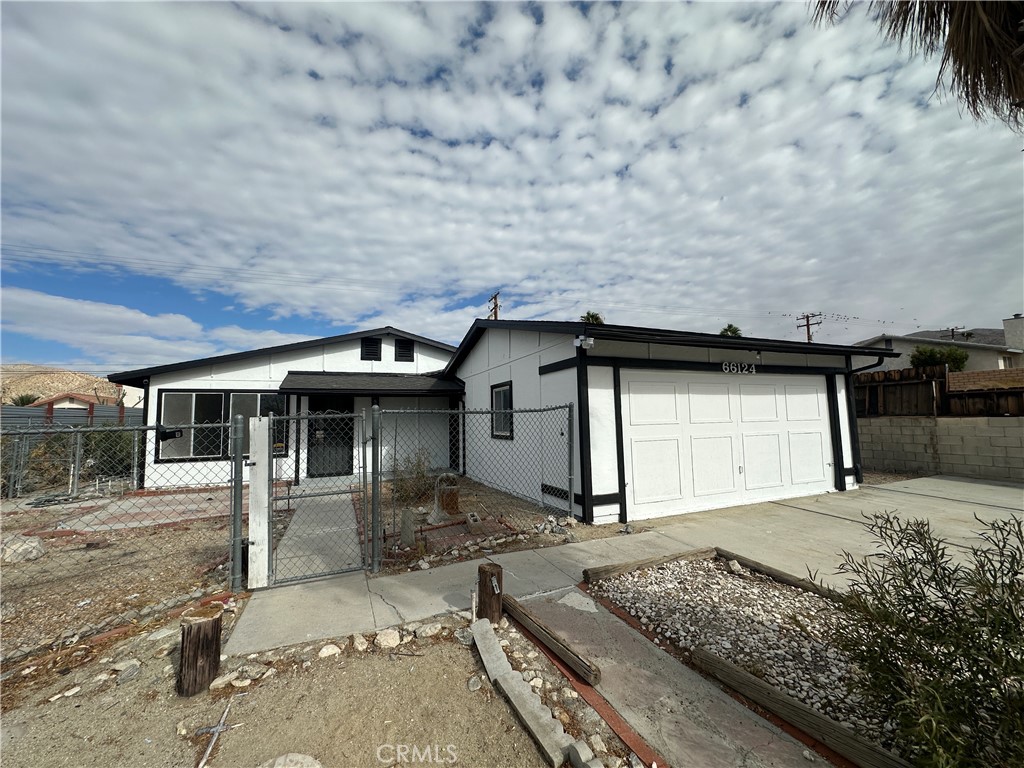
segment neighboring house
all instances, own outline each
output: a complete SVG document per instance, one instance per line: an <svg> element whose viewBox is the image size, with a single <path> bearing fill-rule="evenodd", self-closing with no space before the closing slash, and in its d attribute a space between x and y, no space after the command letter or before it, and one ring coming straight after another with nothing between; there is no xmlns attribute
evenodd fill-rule
<svg viewBox="0 0 1024 768"><path fill-rule="evenodd" d="M861 476L851 377L855 355L868 368L897 353L884 350L574 322L476 320L445 370L464 382L466 409L540 408L568 403L574 404L574 512L586 522L624 522L747 503L802 496L854 487ZM536 450L533 440L518 441L513 415L492 415L493 456L467 456L466 474L485 483L496 466L509 475L517 472L516 453ZM532 483L536 499L564 504L565 491L536 477L519 479L517 486Z"/></svg>
<svg viewBox="0 0 1024 768"><path fill-rule="evenodd" d="M39 408L46 408L50 410L60 408L70 408L87 409L91 406L100 405L116 405L116 398L110 397L101 397L94 394L65 392L43 399L37 400L28 407Z"/></svg>
<svg viewBox="0 0 1024 768"><path fill-rule="evenodd" d="M1024 367L1024 316L1017 314L1003 321L1003 329L990 329L980 328L953 332L953 339L949 330L927 330L904 335L884 334L856 342L854 346L876 347L881 346L899 353L899 357L887 359L880 370L910 367L910 358L917 346L946 347L958 347L970 354L964 370L973 371L1019 368Z"/></svg>
<svg viewBox="0 0 1024 768"><path fill-rule="evenodd" d="M357 412L378 403L384 409L492 410L489 438L453 462L449 456L430 456L432 468L460 466L470 478L508 488L533 501L566 507L565 465L537 472L536 453L544 439L565 440L565 421L552 435L530 434L514 410L571 404L573 419L573 512L587 522L627 521L853 488L861 477L851 374L899 353L886 350L576 322L476 320L458 348L389 328L115 374L109 380L146 389L146 423L168 426L227 422L233 414L311 413L281 438L281 454L291 456L302 477L350 475L357 444L323 445L309 438L316 433L315 413ZM165 442L147 439L146 486L174 486L184 471L213 484L229 480L225 429L193 429ZM450 446L450 419L420 420L422 443Z"/></svg>
<svg viewBox="0 0 1024 768"><path fill-rule="evenodd" d="M357 413L378 404L383 408L428 409L458 407L462 386L437 374L449 360L455 347L390 327L361 332L113 374L109 381L144 388L145 424L169 426L228 423L234 415ZM195 429L186 429L181 437L157 442L151 433L147 440L145 483L147 487L180 485L186 476L196 483L223 483L229 481L228 439L225 429ZM344 476L352 473L360 449L351 430L326 428L313 417L281 436L281 452L295 452L297 478L316 476Z"/></svg>

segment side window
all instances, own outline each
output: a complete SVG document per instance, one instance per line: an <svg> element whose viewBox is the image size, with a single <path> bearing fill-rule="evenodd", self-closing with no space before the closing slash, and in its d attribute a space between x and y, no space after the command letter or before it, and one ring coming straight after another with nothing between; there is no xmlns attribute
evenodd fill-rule
<svg viewBox="0 0 1024 768"><path fill-rule="evenodd" d="M491 387L491 438L508 439L513 439L512 388L512 382L505 382Z"/></svg>

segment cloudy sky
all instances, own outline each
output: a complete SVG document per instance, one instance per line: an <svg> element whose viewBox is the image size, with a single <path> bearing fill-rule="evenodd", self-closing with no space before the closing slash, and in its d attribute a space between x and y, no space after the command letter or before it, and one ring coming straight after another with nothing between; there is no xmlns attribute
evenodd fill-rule
<svg viewBox="0 0 1024 768"><path fill-rule="evenodd" d="M1020 138L999 123L975 124L950 97L934 93L937 62L919 60L883 41L861 9L834 28L813 28L805 4L716 4L163 4L2 4L2 354L4 362L60 363L98 372L133 368L386 325L456 343L498 289L505 319L572 319L596 309L610 322L715 332L730 321L751 335L800 340L795 317L807 311L826 314L815 340L847 343L881 333L956 326L1001 327L1000 319L1024 308L1024 189Z"/></svg>

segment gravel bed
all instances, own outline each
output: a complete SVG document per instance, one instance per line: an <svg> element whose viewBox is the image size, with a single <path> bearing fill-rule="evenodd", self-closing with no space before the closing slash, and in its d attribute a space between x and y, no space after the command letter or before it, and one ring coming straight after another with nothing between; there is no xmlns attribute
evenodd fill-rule
<svg viewBox="0 0 1024 768"><path fill-rule="evenodd" d="M892 726L873 713L867 712L863 701L849 688L853 671L847 657L828 642L842 627L842 617L827 599L774 581L737 564L716 560L676 562L598 582L593 590L634 616L645 630L685 651L698 646L733 663L820 712L863 735L885 744Z"/></svg>

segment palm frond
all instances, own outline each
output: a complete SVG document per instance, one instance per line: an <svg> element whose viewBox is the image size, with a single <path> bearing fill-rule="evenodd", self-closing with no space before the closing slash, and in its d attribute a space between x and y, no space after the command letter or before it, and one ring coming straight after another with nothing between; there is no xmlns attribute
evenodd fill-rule
<svg viewBox="0 0 1024 768"><path fill-rule="evenodd" d="M1024 2L930 2L919 0L909 2L877 1L869 3L870 12L887 38L927 57L942 52L935 89L942 90L944 77L948 75L950 89L976 120L996 117L1018 132L1024 127L1024 111L1020 105L1024 102ZM852 3L839 0L819 0L813 4L812 17L815 24L835 24L853 7Z"/></svg>

